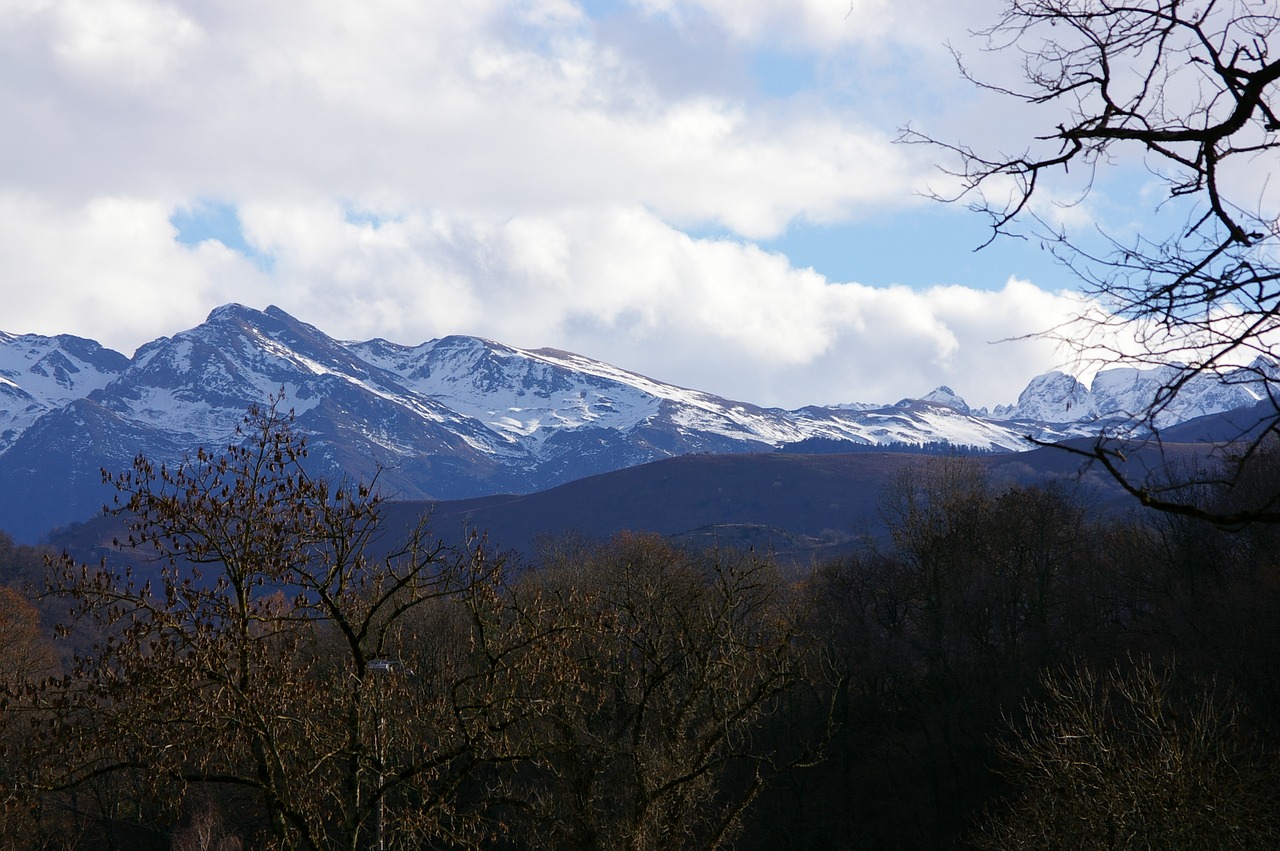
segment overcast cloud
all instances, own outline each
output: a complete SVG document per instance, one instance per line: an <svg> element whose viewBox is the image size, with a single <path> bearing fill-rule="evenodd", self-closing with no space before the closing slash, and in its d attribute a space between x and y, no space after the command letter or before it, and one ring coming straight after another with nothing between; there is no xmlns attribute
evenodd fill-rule
<svg viewBox="0 0 1280 851"><path fill-rule="evenodd" d="M1063 364L1065 356L1043 341L995 342L1057 325L1082 309L1069 281L996 246L980 262L935 248L912 229L912 215L925 215L921 189L939 179L927 150L892 143L905 123L994 143L1025 119L999 110L958 81L943 42L964 43L966 27L987 23L997 7L988 2L852 0L636 0L632 2L380 0L201 0L6 0L0 17L0 277L6 292L0 330L81 334L124 351L199 323L219 303L276 304L334 336L416 342L452 333L481 335L515 345L565 348L664 380L755 403L788 406L855 401L895 401L947 383L974 404L1010 403L1031 376ZM837 278L764 246L816 227L837 240L891 217L904 224L873 250L928 261L927 275ZM1097 214L1088 206L1069 209L1078 220ZM973 226L957 208L956 227Z"/></svg>

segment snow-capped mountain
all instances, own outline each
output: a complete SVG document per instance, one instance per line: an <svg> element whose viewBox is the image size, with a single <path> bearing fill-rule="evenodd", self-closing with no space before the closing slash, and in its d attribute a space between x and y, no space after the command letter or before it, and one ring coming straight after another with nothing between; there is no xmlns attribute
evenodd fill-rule
<svg viewBox="0 0 1280 851"><path fill-rule="evenodd" d="M0 494L0 528L31 540L55 525L91 516L109 495L100 484L99 469L124 470L139 451L159 461L173 461L198 447L228 444L247 408L281 392L311 441L311 457L328 474L375 475L386 492L405 498L459 498L503 492L526 492L664 457L697 453L947 445L985 451L1014 451L1029 448L1026 435L1048 440L1117 426L1146 406L1168 375L1120 368L1099 373L1089 389L1061 372L1035 378L1013 406L974 411L947 386L891 406L859 403L785 411L738 402L660 382L586 357L552 349L523 350L472 337L452 336L410 347L380 340L341 342L273 307L260 311L229 304L213 311L202 325L142 346L131 359L80 338L0 335ZM1276 366L1263 364L1226 382L1208 379L1184 391L1162 414L1165 423L1250 404L1262 394L1261 375L1275 377Z"/></svg>
<svg viewBox="0 0 1280 851"><path fill-rule="evenodd" d="M1061 372L1051 372L1032 379L1014 406L998 406L990 416L993 420L1043 425L1065 436L1093 435L1104 429L1120 430L1144 427L1143 418L1155 402L1154 426L1164 428L1204 416L1250 407L1270 398L1280 387L1280 364L1259 357L1249 366L1229 370L1220 376L1200 375L1180 386L1175 395L1168 392L1181 373L1173 366L1163 366L1147 369L1116 367L1099 371L1088 388L1074 377Z"/></svg>
<svg viewBox="0 0 1280 851"><path fill-rule="evenodd" d="M18 336L0 332L0 452L6 450L16 438L41 416L105 386L121 374L129 365L129 359L90 340L67 335L48 337L30 334Z"/></svg>

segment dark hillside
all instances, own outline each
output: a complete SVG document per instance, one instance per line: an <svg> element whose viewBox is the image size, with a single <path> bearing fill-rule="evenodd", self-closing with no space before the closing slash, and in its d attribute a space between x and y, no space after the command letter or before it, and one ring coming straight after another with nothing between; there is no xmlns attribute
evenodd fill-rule
<svg viewBox="0 0 1280 851"><path fill-rule="evenodd" d="M533 556L541 539L571 533L601 541L622 530L652 532L695 545L754 546L796 563L846 552L885 533L878 509L884 488L907 466L929 463L931 456L913 453L859 451L846 454L794 455L785 453L681 456L598 475L532 494L491 496L449 501L391 501L386 504L388 544L428 513L433 534L455 542L469 529L486 535L492 548ZM1079 456L1053 447L1028 452L974 456L990 473L994 485L1028 485L1056 478L1078 485L1096 511L1127 511L1136 505L1102 471L1089 468ZM100 517L62 530L51 543L91 563L109 553L112 540L126 535L120 519ZM1201 447L1166 443L1164 458L1190 458L1206 451ZM1153 447L1130 454L1130 468L1137 470L1158 457Z"/></svg>
<svg viewBox="0 0 1280 851"><path fill-rule="evenodd" d="M856 453L801 455L787 453L684 456L590 477L534 494L485 500L395 503L390 509L398 526L431 511L435 533L450 536L465 526L487 534L493 546L532 554L540 537L575 532L592 539L604 539L622 530L645 531L700 544L754 545L798 561L845 551L884 534L884 524L878 510L883 490L906 466L927 463L930 456L914 453L860 451ZM1078 455L1047 447L1027 453L982 455L975 459L987 466L996 484L1030 484L1051 478L1078 481L1100 510L1124 510L1131 502L1102 472L1087 469ZM1179 456L1192 454L1190 447L1164 447ZM1139 464L1145 456L1138 453L1132 461Z"/></svg>

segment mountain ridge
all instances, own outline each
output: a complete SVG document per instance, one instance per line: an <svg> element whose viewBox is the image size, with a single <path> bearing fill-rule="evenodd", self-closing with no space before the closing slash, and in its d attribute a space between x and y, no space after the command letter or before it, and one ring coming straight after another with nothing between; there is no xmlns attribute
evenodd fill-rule
<svg viewBox="0 0 1280 851"><path fill-rule="evenodd" d="M248 408L281 393L310 441L312 457L323 475L379 476L380 484L395 497L419 500L461 499L505 492L527 493L662 458L692 454L764 452L822 444L825 450L946 446L979 453L1032 449L1025 436L1053 440L1134 428L1129 411L1144 408L1167 377L1163 372L1119 368L1098 373L1090 388L1061 372L1035 377L1014 405L974 411L949 386L890 405L851 403L786 410L764 407L669 384L571 352L551 348L523 349L476 337L452 335L413 346L383 340L339 341L273 305L261 311L234 303L215 308L202 325L145 343L129 358L82 337L0 334L0 492L24 496L0 502L0 526L24 541L39 538L52 527L85 518L109 498L97 471L126 469L139 451L167 463L201 447L236 442L236 428ZM1165 425L1249 405L1261 397L1261 382L1276 378L1276 366L1267 362L1191 386L1161 412Z"/></svg>

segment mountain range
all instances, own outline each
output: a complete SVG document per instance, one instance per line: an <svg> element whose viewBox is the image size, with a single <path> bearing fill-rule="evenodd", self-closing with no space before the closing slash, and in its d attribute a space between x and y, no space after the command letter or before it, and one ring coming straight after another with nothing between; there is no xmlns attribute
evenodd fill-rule
<svg viewBox="0 0 1280 851"><path fill-rule="evenodd" d="M554 349L521 349L474 337L452 336L409 347L384 340L340 341L272 306L263 311L233 304L217 308L198 327L145 344L131 358L80 337L0 334L0 527L20 541L36 541L56 527L90 518L110 496L99 472L125 470L138 453L170 463L202 446L215 447L236 440L235 428L248 408L280 393L308 436L312 461L324 473L378 478L383 491L402 500L451 500L540 491L594 475L676 456L950 449L974 452L1017 452L1033 448L1027 437L1048 441L1126 431L1174 373L1169 369L1115 368L1098 373L1089 386L1062 372L1034 378L1013 405L974 410L947 386L893 404L851 403L786 410L762 407L668 384L582 356ZM1162 427L1252 406L1265 396L1263 381L1280 377L1276 364L1262 361L1224 377L1202 377L1183 388L1159 416Z"/></svg>

